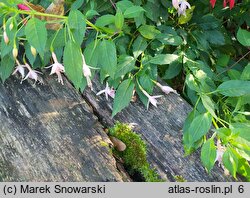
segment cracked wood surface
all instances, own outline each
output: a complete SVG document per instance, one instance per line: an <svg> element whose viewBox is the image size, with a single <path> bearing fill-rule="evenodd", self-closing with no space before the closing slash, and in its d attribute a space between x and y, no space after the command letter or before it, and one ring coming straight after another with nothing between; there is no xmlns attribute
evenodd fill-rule
<svg viewBox="0 0 250 198"><path fill-rule="evenodd" d="M94 91L91 91L87 88L82 96L76 92L69 82L64 78L64 87L55 81L54 77L45 77L45 85L32 86L32 83L26 81L22 84L15 78L10 78L4 85L0 84L0 181L132 181L118 162L117 166L115 159L112 155L108 146L111 142L102 128L114 125L115 121L131 123L137 123L136 132L141 134L148 146L148 159L152 167L156 169L160 176L167 181L175 181L175 176L180 176L189 181L232 181L232 178L223 175L222 169L215 167L210 176L206 173L199 159L199 152L184 158L181 130L185 119L192 107L180 97L174 94L167 95L160 99L158 108L150 106L148 111L139 101L130 104L128 108L117 114L114 119L111 119L111 99L108 103L104 96L96 96L97 91L103 89L105 85L100 85L96 79L93 83Z"/></svg>
<svg viewBox="0 0 250 198"><path fill-rule="evenodd" d="M44 85L40 85L32 86L32 82L24 82L20 85L20 81L12 77L4 85L0 83L0 180L3 181L125 181L130 180L116 169L116 162L111 153L109 147L110 141L92 110L70 84L64 79L65 85L63 86L54 80L56 77L46 77Z"/></svg>
<svg viewBox="0 0 250 198"><path fill-rule="evenodd" d="M128 123L135 123L139 125L134 130L140 134L147 144L148 148L148 159L152 167L156 168L157 172L160 174L161 178L167 181L175 181L175 176L180 176L188 181L234 181L231 177L224 175L223 170L216 165L209 176L200 162L200 154L197 152L184 158L184 153L182 141L182 128L185 120L189 112L192 110L190 105L179 96L175 94L171 93L159 99L159 104L157 108L150 106L148 111L146 108L139 100L133 102L125 109L114 117L114 119L111 118L112 107L112 103L107 101L106 100L104 95L96 96L96 93L104 88L104 85L100 85L96 79L93 83L94 91L86 90L83 95L84 97L92 107L102 124L106 126L112 126L116 120L117 121ZM161 92L153 94L156 95L162 94Z"/></svg>

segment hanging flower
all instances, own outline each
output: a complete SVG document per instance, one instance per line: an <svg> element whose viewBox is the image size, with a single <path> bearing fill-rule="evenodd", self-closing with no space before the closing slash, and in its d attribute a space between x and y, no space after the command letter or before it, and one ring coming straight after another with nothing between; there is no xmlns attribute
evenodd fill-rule
<svg viewBox="0 0 250 198"><path fill-rule="evenodd" d="M171 92L176 94L179 95L176 90L175 90L168 86L164 86L157 82L156 83L156 84L162 91L163 92L166 94L172 93Z"/></svg>
<svg viewBox="0 0 250 198"><path fill-rule="evenodd" d="M189 3L185 0L172 0L172 4L175 9L177 9L178 15L178 16L182 15L186 16L186 9L190 9L191 7Z"/></svg>
<svg viewBox="0 0 250 198"><path fill-rule="evenodd" d="M41 72L34 70L26 63L25 66L29 71L25 78L24 77L23 81L27 79L28 78L35 80L35 83L38 81L42 83L43 83L43 81L41 78L40 79L38 74L43 74Z"/></svg>
<svg viewBox="0 0 250 198"><path fill-rule="evenodd" d="M109 96L112 98L116 97L115 96L115 91L112 86L112 88L109 87L108 82L106 84L106 88L103 90L99 91L96 95L99 95L105 93L105 94L107 101Z"/></svg>
<svg viewBox="0 0 250 198"><path fill-rule="evenodd" d="M54 62L55 63L49 66L44 68L48 68L52 67L51 70L50 76L51 75L56 74L58 78L58 82L62 84L62 85L64 84L63 81L61 73L64 73L65 71L64 66L60 63L58 61L55 53L53 51L52 53L52 57Z"/></svg>
<svg viewBox="0 0 250 198"><path fill-rule="evenodd" d="M151 96L143 89L141 89L141 90L146 97L147 95L148 100L147 107L147 111L149 107L149 103L150 103L156 107L157 107L157 102L156 98L158 98L162 97L162 95L152 96Z"/></svg>
<svg viewBox="0 0 250 198"><path fill-rule="evenodd" d="M87 65L83 54L82 53L82 58L83 64L82 68L83 70L83 74L85 77L86 78L88 87L90 87L92 91L93 89L91 81L91 71L89 66Z"/></svg>
<svg viewBox="0 0 250 198"><path fill-rule="evenodd" d="M17 66L12 74L13 75L17 73L17 72L21 75L22 79L22 82L25 76L25 69L26 65L21 65L19 61L16 59Z"/></svg>

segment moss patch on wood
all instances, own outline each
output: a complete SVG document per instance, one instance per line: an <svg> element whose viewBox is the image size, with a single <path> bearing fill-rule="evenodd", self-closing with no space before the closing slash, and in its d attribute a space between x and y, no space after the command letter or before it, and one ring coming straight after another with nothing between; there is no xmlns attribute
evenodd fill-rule
<svg viewBox="0 0 250 198"><path fill-rule="evenodd" d="M124 151L120 152L115 149L113 149L114 154L118 156L123 159L125 167L126 167L130 175L132 175L135 180L139 181L154 182L158 182L163 181L163 180L159 178L159 176L155 170L151 168L147 160L147 150L145 142L142 139L140 135L132 131L131 127L129 125L118 122L117 122L114 127L109 129L109 135L117 138L126 144L126 149Z"/></svg>

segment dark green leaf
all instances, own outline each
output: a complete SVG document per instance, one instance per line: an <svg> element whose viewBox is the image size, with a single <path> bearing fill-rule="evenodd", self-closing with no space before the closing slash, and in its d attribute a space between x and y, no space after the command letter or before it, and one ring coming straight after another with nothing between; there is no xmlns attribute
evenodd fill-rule
<svg viewBox="0 0 250 198"><path fill-rule="evenodd" d="M9 76L10 76L13 71L14 65L14 60L10 57L12 56L6 56L1 60L0 64L1 62L0 67L0 76L3 83Z"/></svg>
<svg viewBox="0 0 250 198"><path fill-rule="evenodd" d="M190 135L190 143L194 143L204 136L206 134L207 134L211 126L212 118L210 113L203 113L205 114L201 114L195 117L191 124L189 130L188 128L188 132Z"/></svg>
<svg viewBox="0 0 250 198"><path fill-rule="evenodd" d="M238 32L237 33L237 38L240 43L245 46L250 46L250 32L246 30L239 28Z"/></svg>
<svg viewBox="0 0 250 198"><path fill-rule="evenodd" d="M99 57L100 53L99 55L100 45L100 41L96 40L98 41L94 41L90 43L85 47L84 54L85 59L86 63L92 67L100 68L98 66Z"/></svg>
<svg viewBox="0 0 250 198"><path fill-rule="evenodd" d="M100 42L100 64L102 69L113 79L116 71L117 65L117 58L116 47L113 41L108 40L104 40Z"/></svg>
<svg viewBox="0 0 250 198"><path fill-rule="evenodd" d="M135 58L136 60L142 52L147 48L147 42L142 36L138 36L134 42L132 46L133 48L133 54Z"/></svg>
<svg viewBox="0 0 250 198"><path fill-rule="evenodd" d="M150 25L142 25L138 30L141 34L142 36L148 39L153 39L157 36L156 35L160 33L160 31L155 28L157 27Z"/></svg>
<svg viewBox="0 0 250 198"><path fill-rule="evenodd" d="M211 98L206 95L201 95L202 102L204 106L207 110L213 117L217 119L217 114L216 116L214 109L215 111L215 105Z"/></svg>
<svg viewBox="0 0 250 198"><path fill-rule="evenodd" d="M104 15L98 18L95 24L97 26L101 27L105 27L107 25L116 23L115 22L115 16L113 15L107 14L109 15Z"/></svg>
<svg viewBox="0 0 250 198"><path fill-rule="evenodd" d="M113 108L112 117L113 117L124 108L127 107L130 102L131 99L133 94L134 86L135 86L132 80L130 79L126 79L128 80L123 81L118 88L115 95Z"/></svg>
<svg viewBox="0 0 250 198"><path fill-rule="evenodd" d="M124 17L121 11L118 9L116 14L115 17L115 25L118 30L121 30L124 24Z"/></svg>
<svg viewBox="0 0 250 198"><path fill-rule="evenodd" d="M243 80L250 80L250 63L248 63L248 64L244 69L241 75L240 79Z"/></svg>
<svg viewBox="0 0 250 198"><path fill-rule="evenodd" d="M73 11L70 11L68 19L69 27L71 29L71 33L72 31L76 43L80 45L81 45L82 42L85 35L86 27L85 17L84 16L80 11L76 10L71 10Z"/></svg>
<svg viewBox="0 0 250 198"><path fill-rule="evenodd" d="M182 64L180 62L176 61L175 61L171 63L170 63L168 68L165 72L165 76L164 74L163 79L171 79L178 75L181 71L182 69Z"/></svg>
<svg viewBox="0 0 250 198"><path fill-rule="evenodd" d="M226 96L233 97L242 96L250 94L250 81L236 80L230 80L221 84L217 89L218 92Z"/></svg>
<svg viewBox="0 0 250 198"><path fill-rule="evenodd" d="M203 145L201 151L201 160L203 164L206 168L209 173L213 167L215 163L216 155L216 146L214 144L214 140L212 139L210 139L206 141Z"/></svg>
<svg viewBox="0 0 250 198"><path fill-rule="evenodd" d="M135 68L135 61L134 57L130 56L124 55L120 57L119 56L117 68L115 76L115 79L120 77L126 74Z"/></svg>
<svg viewBox="0 0 250 198"><path fill-rule="evenodd" d="M33 46L38 52L42 56L44 55L46 43L47 41L47 31L45 27L45 22L42 21L36 18L31 18L28 22L25 27L25 31L26 37L31 46Z"/></svg>
<svg viewBox="0 0 250 198"><path fill-rule="evenodd" d="M141 13L142 12L146 11L141 7L139 6L132 6L128 8L127 8L124 13L124 17L127 18L133 18L138 17Z"/></svg>
<svg viewBox="0 0 250 198"><path fill-rule="evenodd" d="M234 150L232 148L228 147L224 153L222 158L223 162L223 164L228 171L232 174L235 179L236 177L236 173L238 166L238 160L237 155L236 155Z"/></svg>
<svg viewBox="0 0 250 198"><path fill-rule="evenodd" d="M150 60L150 63L160 65L170 64L175 61L179 58L179 56L174 54L159 54L157 55Z"/></svg>
<svg viewBox="0 0 250 198"><path fill-rule="evenodd" d="M156 35L156 39L157 39L163 43L164 44L170 45L177 46L181 45L183 42L182 38L180 36L171 34L169 33L163 33Z"/></svg>
<svg viewBox="0 0 250 198"><path fill-rule="evenodd" d="M77 90L78 89L81 87L83 77L82 64L83 66L81 50L79 46L71 40L69 40L66 45L65 47L64 54L64 60L65 72L67 76L73 83Z"/></svg>

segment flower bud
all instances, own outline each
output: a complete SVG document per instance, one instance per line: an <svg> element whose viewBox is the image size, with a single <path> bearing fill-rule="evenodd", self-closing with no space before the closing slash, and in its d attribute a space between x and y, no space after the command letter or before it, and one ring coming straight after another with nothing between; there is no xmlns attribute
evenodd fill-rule
<svg viewBox="0 0 250 198"><path fill-rule="evenodd" d="M12 51L12 52L14 59L16 59L18 55L18 50L15 46Z"/></svg>
<svg viewBox="0 0 250 198"><path fill-rule="evenodd" d="M34 57L35 57L37 53L36 49L32 46L31 47L31 52Z"/></svg>
<svg viewBox="0 0 250 198"><path fill-rule="evenodd" d="M9 39L7 35L6 31L3 32L4 41L7 45L9 43Z"/></svg>
<svg viewBox="0 0 250 198"><path fill-rule="evenodd" d="M12 30L14 26L13 23L10 23L9 28L10 32Z"/></svg>

